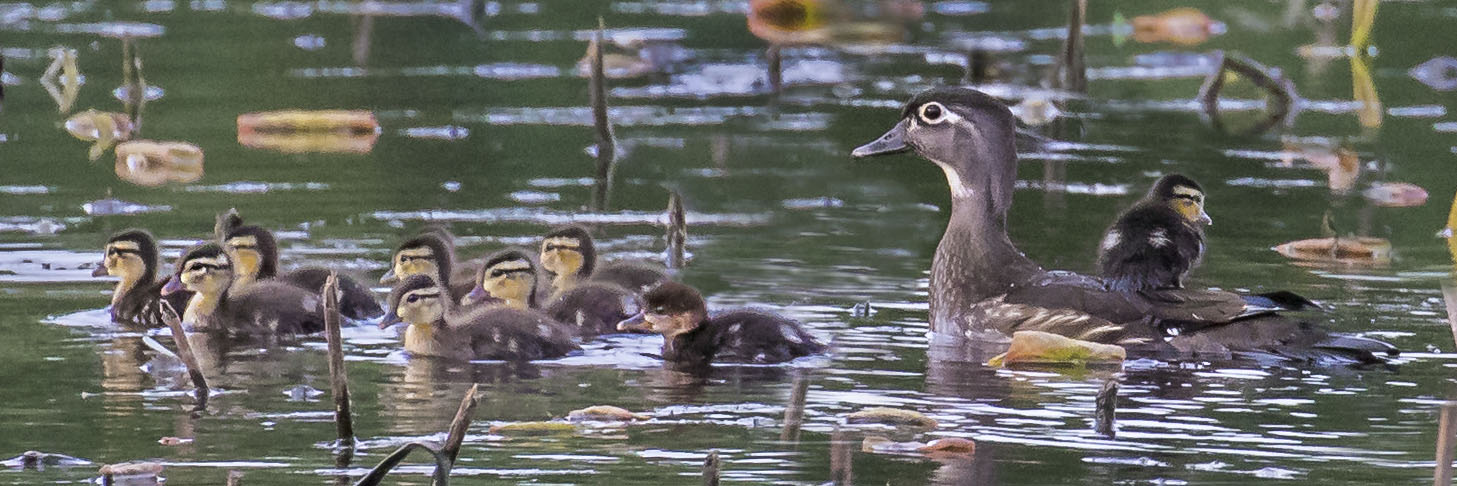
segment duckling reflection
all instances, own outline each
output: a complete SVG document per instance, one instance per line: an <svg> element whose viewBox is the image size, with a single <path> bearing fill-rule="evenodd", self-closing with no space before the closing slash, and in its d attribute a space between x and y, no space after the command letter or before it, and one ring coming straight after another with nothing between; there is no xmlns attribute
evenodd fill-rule
<svg viewBox="0 0 1457 486"><path fill-rule="evenodd" d="M696 289L677 282L665 282L643 296L643 312L618 324L619 330L642 330L662 334L664 338L662 357L670 366L691 369L707 368L711 363L747 363L764 364L779 363L826 351L825 347L793 320L763 311L740 309L709 316L704 299Z"/></svg>
<svg viewBox="0 0 1457 486"><path fill-rule="evenodd" d="M538 311L518 309L505 306L489 306L479 309L460 310L439 282L429 275L414 275L404 281L392 291L389 302L391 310L380 324L382 329L401 322L409 324L404 333L404 346L406 351L415 356L430 356L461 361L486 360L523 361L561 357L578 350L570 329Z"/></svg>
<svg viewBox="0 0 1457 486"><path fill-rule="evenodd" d="M398 376L387 377L379 387L381 414L387 423L388 433L413 436L435 434L447 429L459 405L459 398L474 384L503 384L543 378L542 369L528 362L486 363L467 363L438 359L409 359Z"/></svg>
<svg viewBox="0 0 1457 486"><path fill-rule="evenodd" d="M235 276L229 291L235 294L242 292L259 281L275 280L318 293L331 273L329 269L317 267L298 268L279 276L277 243L272 232L257 226L239 226L228 230L222 243L230 258L235 264ZM353 319L366 319L381 316L384 312L370 290L353 279L341 274L337 277L341 294L340 311L343 316Z"/></svg>
<svg viewBox="0 0 1457 486"><path fill-rule="evenodd" d="M120 279L114 288L110 306L111 317L114 322L134 324L146 327L165 327L160 309L163 302L170 304L174 309L184 309L190 296L190 292L178 292L163 296L161 292L167 281L156 279L160 255L155 239L148 231L139 229L129 229L114 234L106 243L103 259L92 273L94 277L111 275Z"/></svg>
<svg viewBox="0 0 1457 486"><path fill-rule="evenodd" d="M1198 183L1183 175L1169 174L1159 179L1144 198L1119 216L1107 230L1099 248L1098 263L1103 279L1113 288L1125 291L1140 291L1183 287L1183 280L1201 261L1204 250L1204 225L1213 224L1204 209L1205 194Z"/></svg>
<svg viewBox="0 0 1457 486"><path fill-rule="evenodd" d="M223 248L215 243L197 245L183 255L172 278L162 290L163 296L184 288L193 292L182 318L200 331L243 335L263 335L309 333L323 330L322 301L318 294L294 286L272 281L258 282L238 293L229 293L235 274L232 262Z"/></svg>

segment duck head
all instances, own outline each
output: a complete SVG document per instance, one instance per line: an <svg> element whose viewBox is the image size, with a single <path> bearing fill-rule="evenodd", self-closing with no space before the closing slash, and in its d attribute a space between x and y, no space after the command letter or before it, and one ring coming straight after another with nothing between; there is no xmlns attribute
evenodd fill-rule
<svg viewBox="0 0 1457 486"><path fill-rule="evenodd" d="M594 271L596 256L594 243L589 233L581 226L568 226L553 230L544 237L540 247L540 260L543 269L558 279L565 277L589 276Z"/></svg>
<svg viewBox="0 0 1457 486"><path fill-rule="evenodd" d="M1200 185L1190 178L1180 174L1168 174L1159 179L1144 198L1148 200L1160 201L1172 208L1189 223L1193 224L1212 225L1212 219L1205 211L1205 194Z"/></svg>
<svg viewBox="0 0 1457 486"><path fill-rule="evenodd" d="M482 269L478 272L475 286L465 300L469 303L480 302L492 297L503 300L507 306L524 309L534 306L536 298L537 280L537 269L532 257L526 249L508 249L496 253L489 257Z"/></svg>
<svg viewBox="0 0 1457 486"><path fill-rule="evenodd" d="M664 335L668 339L690 332L699 327L707 318L706 302L696 289L684 284L669 281L662 284L643 295L643 309L640 313L621 322L617 326L618 331L629 331L650 332Z"/></svg>
<svg viewBox="0 0 1457 486"><path fill-rule="evenodd" d="M208 243L193 247L179 259L175 273L161 291L164 296L180 290L192 291L198 295L214 299L224 294L231 284L234 277L232 264L225 250L218 244Z"/></svg>
<svg viewBox="0 0 1457 486"><path fill-rule="evenodd" d="M447 307L448 294L433 275L413 275L404 279L392 290L388 300L389 310L379 324L381 329L403 322L409 324L413 328L426 329L443 322Z"/></svg>
<svg viewBox="0 0 1457 486"><path fill-rule="evenodd" d="M973 201L990 203L989 211L1004 213L1009 208L1016 173L1015 123L1012 113L1003 103L988 95L972 89L955 87L943 87L926 90L912 98L903 109L898 123L878 139L854 149L852 156L862 158L913 151L918 155L935 163L945 172L954 202Z"/></svg>
<svg viewBox="0 0 1457 486"><path fill-rule="evenodd" d="M453 263L453 247L442 236L434 231L427 231L401 244L392 255L391 269L380 279L380 283L394 283L415 275L426 275L448 281Z"/></svg>
<svg viewBox="0 0 1457 486"><path fill-rule="evenodd" d="M234 265L236 284L241 283L245 285L256 280L272 278L277 275L278 255L276 240L272 232L257 226L242 226L229 229L222 241L222 245Z"/></svg>
<svg viewBox="0 0 1457 486"><path fill-rule="evenodd" d="M152 235L145 230L131 229L114 234L107 242L104 251L103 259L92 273L93 277L110 276L119 277L121 281L114 299L119 298L119 294L141 282L149 283L154 280L159 256L158 248Z"/></svg>

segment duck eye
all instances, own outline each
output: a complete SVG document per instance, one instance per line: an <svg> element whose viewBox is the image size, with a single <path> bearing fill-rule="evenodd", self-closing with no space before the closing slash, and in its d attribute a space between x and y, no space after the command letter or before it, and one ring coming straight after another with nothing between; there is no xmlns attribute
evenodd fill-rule
<svg viewBox="0 0 1457 486"><path fill-rule="evenodd" d="M939 103L935 102L931 102L920 106L919 114L922 121L928 124L938 124L945 120L945 108Z"/></svg>

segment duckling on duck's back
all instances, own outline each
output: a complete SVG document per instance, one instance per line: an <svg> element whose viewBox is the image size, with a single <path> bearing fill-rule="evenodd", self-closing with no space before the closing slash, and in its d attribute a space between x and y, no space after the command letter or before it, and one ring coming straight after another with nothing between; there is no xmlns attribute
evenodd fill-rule
<svg viewBox="0 0 1457 486"><path fill-rule="evenodd" d="M224 249L216 244L209 243L193 247L182 256L178 263L176 271L163 290L164 295L183 289L193 292L182 318L200 330L252 335L313 333L323 330L322 300L318 294L291 285L269 281L259 282L236 294L229 291L234 275L233 265Z"/></svg>
<svg viewBox="0 0 1457 486"><path fill-rule="evenodd" d="M709 316L704 299L698 291L687 285L669 281L661 284L643 296L643 312L618 324L619 330L635 330L663 334L662 356L665 361L682 367L702 367L714 362L727 363L780 363L800 357L824 352L826 348L795 321L775 314L756 310L736 310Z"/></svg>
<svg viewBox="0 0 1457 486"><path fill-rule="evenodd" d="M472 309L459 309L434 276L415 275L405 279L392 291L389 301L391 311L380 324L381 329L403 321L408 324L404 337L405 350L413 355L433 356L457 360L497 360L518 361L557 358L578 350L570 330L538 311L493 305Z"/></svg>
<svg viewBox="0 0 1457 486"><path fill-rule="evenodd" d="M953 204L949 223L933 259L929 295L932 330L937 333L981 340L989 333L1003 337L1017 330L1038 330L1088 340L1126 345L1134 353L1173 352L1183 354L1265 354L1303 360L1323 357L1376 362L1397 352L1394 347L1380 341L1333 333L1279 314L1273 310L1305 307L1308 301L1284 292L1279 298L1248 296L1213 290L1172 289L1153 292L1133 292L1112 288L1100 279L1067 272L1047 272L1015 248L1006 232L1006 216L1012 201L1016 167L1015 123L1009 108L989 95L967 88L935 88L916 95L905 107L897 124L878 139L855 149L852 155L858 158L912 151L938 165L946 174Z"/></svg>
<svg viewBox="0 0 1457 486"><path fill-rule="evenodd" d="M160 255L155 239L149 232L139 229L131 229L115 233L106 244L103 258L92 273L93 277L114 276L120 279L113 290L110 311L113 321L137 324L148 327L163 327L161 304L165 302L178 311L184 309L190 296L189 292L176 292L163 297L161 291L167 281L156 279Z"/></svg>
<svg viewBox="0 0 1457 486"><path fill-rule="evenodd" d="M1183 280L1200 261L1204 250L1204 225L1213 223L1204 210L1204 192L1197 182L1178 174L1170 174L1161 178L1145 197L1118 217L1105 233L1100 245L1098 259L1101 276L1113 288L1128 291L1153 290L1163 288L1183 288Z"/></svg>
<svg viewBox="0 0 1457 486"><path fill-rule="evenodd" d="M315 267L298 268L280 275L278 271L278 253L276 240L272 232L257 226L235 226L228 229L222 243L234 265L234 278L230 291L237 294L259 281L275 280L318 293L331 273L330 269ZM384 311L376 300L372 291L355 280L344 275L339 275L338 280L341 293L340 311L343 316L353 319L367 319L383 315Z"/></svg>

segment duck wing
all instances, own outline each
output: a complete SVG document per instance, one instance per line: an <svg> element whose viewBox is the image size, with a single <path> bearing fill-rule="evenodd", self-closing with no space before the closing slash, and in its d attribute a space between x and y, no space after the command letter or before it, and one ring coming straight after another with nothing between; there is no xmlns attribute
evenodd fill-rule
<svg viewBox="0 0 1457 486"><path fill-rule="evenodd" d="M574 340L574 335L571 329L539 311L518 309L502 306L492 306L473 311L460 319L452 319L448 324L450 331L464 333L468 339L474 359L517 361L526 361L561 357L579 349Z"/></svg>
<svg viewBox="0 0 1457 486"><path fill-rule="evenodd" d="M320 332L324 329L323 300L316 292L311 292L292 285L273 281L261 281L238 293L228 295L225 303L228 331L239 334L308 334Z"/></svg>
<svg viewBox="0 0 1457 486"><path fill-rule="evenodd" d="M339 273L338 281L341 294L340 305L341 314L351 319L358 320L374 318L383 315L384 311L370 289L349 276ZM327 268L313 267L306 267L287 272L277 277L279 280L316 293L320 292L331 271Z"/></svg>

